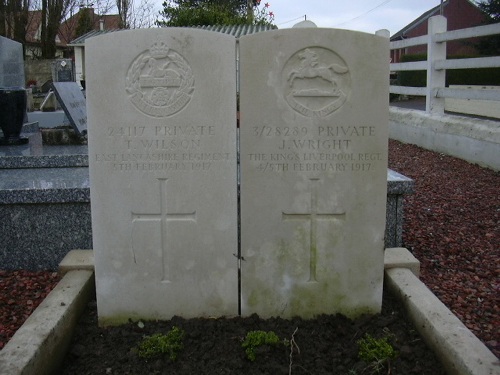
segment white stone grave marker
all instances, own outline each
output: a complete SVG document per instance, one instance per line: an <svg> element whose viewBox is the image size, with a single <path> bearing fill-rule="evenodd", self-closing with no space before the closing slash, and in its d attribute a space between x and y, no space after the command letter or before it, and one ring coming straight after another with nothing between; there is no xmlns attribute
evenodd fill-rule
<svg viewBox="0 0 500 375"><path fill-rule="evenodd" d="M242 315L256 313L263 317L277 316L288 317L296 316L309 317L324 313L342 313L351 317L380 311L382 298L385 215L387 180L388 104L388 40L382 37L344 30L322 29L291 29L246 36L240 39L241 104L241 201Z"/></svg>
<svg viewBox="0 0 500 375"><path fill-rule="evenodd" d="M237 315L238 308L237 260L234 255L237 249L236 128L235 37L222 34L184 28L122 31L90 39L86 44L86 62L92 219L99 324L119 324L130 319L167 319L175 315L188 317Z"/></svg>

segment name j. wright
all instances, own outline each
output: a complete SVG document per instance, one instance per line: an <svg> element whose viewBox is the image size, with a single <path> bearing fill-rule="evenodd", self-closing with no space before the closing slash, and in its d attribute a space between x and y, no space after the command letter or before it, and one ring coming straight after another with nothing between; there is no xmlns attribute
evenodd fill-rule
<svg viewBox="0 0 500 375"><path fill-rule="evenodd" d="M326 139L318 140L310 139L306 140L302 139L294 139L292 140L283 140L278 144L278 149L283 150L289 150L293 149L300 150L304 149L311 150L348 150L353 140L343 139L345 140L331 139Z"/></svg>

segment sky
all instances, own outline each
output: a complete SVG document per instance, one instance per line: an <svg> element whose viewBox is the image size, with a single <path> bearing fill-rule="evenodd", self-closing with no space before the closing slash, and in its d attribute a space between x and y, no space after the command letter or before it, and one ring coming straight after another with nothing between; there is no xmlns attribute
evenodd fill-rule
<svg viewBox="0 0 500 375"><path fill-rule="evenodd" d="M313 21L319 27L347 29L372 33L381 29L388 29L392 35L430 9L440 4L441 0L262 0L262 3L269 3L268 10L275 14L274 24L280 29L289 28L301 21L307 16L307 20Z"/></svg>

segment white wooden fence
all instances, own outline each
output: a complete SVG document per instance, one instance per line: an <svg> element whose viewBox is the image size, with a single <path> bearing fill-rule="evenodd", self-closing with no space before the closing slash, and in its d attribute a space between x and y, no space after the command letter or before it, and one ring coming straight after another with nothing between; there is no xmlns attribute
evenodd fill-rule
<svg viewBox="0 0 500 375"><path fill-rule="evenodd" d="M456 40L500 34L500 23L457 30L447 31L447 19L441 15L429 18L427 35L389 43L391 50L427 44L427 61L422 61L390 64L391 72L423 70L427 70L427 87L411 87L391 85L390 92L396 94L426 96L426 112L431 114L440 115L444 114L444 98L469 99L479 100L498 101L500 106L500 90L461 89L447 88L445 84L446 70L451 69L494 68L500 68L500 56L476 58L446 60L446 42Z"/></svg>

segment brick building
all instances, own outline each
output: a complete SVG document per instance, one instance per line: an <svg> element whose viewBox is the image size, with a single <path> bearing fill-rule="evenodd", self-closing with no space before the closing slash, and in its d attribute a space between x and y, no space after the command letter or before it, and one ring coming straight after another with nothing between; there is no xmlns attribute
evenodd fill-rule
<svg viewBox="0 0 500 375"><path fill-rule="evenodd" d="M486 14L471 1L467 0L447 0L442 3L443 12L443 16L447 18L448 31L484 25L488 22L489 16ZM426 35L428 30L428 20L430 17L440 15L441 5L439 5L426 12L392 36L389 40L394 41ZM479 54L474 45L477 40L469 39L470 40L452 41L447 43L447 56L464 55L473 56ZM425 54L427 51L427 45L420 45L391 51L391 61L396 63L401 61L401 56L412 54Z"/></svg>

